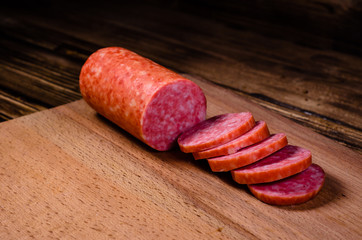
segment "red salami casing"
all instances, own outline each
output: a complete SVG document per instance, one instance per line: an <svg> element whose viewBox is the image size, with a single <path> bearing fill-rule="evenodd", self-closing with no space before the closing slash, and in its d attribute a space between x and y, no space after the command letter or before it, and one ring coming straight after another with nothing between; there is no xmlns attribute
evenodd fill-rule
<svg viewBox="0 0 362 240"><path fill-rule="evenodd" d="M85 101L100 114L113 122L154 149L162 151L167 150L174 146L178 136L185 130L205 119L206 113L206 99L201 89L193 82L170 70L159 65L154 62L128 50L118 47L109 47L98 50L89 57L81 69L79 85L81 93Z"/></svg>

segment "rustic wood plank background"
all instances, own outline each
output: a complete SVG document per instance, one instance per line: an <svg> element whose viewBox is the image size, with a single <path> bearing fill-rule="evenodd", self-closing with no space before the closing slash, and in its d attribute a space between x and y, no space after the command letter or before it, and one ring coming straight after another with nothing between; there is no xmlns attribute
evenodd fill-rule
<svg viewBox="0 0 362 240"><path fill-rule="evenodd" d="M334 0L258 1L228 1L198 0L194 1L160 0L138 1L102 1L98 2L80 1L73 2L61 1L54 2L36 0L26 3L19 1L8 2L0 8L0 120L4 121L76 100L81 98L78 87L78 77L81 66L89 55L99 48L114 45L130 49L178 72L194 75L228 88L249 99L360 152L362 147L362 62L362 2L353 0L338 1Z"/></svg>

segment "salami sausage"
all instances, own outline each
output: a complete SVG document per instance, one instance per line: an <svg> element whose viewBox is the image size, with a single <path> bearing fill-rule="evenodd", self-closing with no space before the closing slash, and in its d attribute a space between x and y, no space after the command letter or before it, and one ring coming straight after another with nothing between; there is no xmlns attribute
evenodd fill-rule
<svg viewBox="0 0 362 240"><path fill-rule="evenodd" d="M168 150L175 145L177 137L185 130L205 119L206 113L206 99L201 89L193 82L133 52L119 47L109 47L98 50L90 56L82 67L79 80L80 90L85 101L99 113L151 147L161 151Z"/></svg>
<svg viewBox="0 0 362 240"><path fill-rule="evenodd" d="M260 142L251 146L242 149L234 154L218 157L213 158L209 158L208 161L210 167L212 171L217 172L229 171L235 169L242 167L255 162L277 151L287 145L287 139L285 133L278 133L280 134L275 134Z"/></svg>
<svg viewBox="0 0 362 240"><path fill-rule="evenodd" d="M183 133L179 138L178 141L181 151L188 153L191 152L197 152L205 150L222 144L230 141L250 130L255 124L255 120L250 112L242 112L240 113L229 113L216 116L213 117L201 122Z"/></svg>
<svg viewBox="0 0 362 240"><path fill-rule="evenodd" d="M258 121L253 128L244 134L237 138L231 141L221 145L204 151L192 153L195 159L202 159L232 154L236 152L242 148L246 147L261 141L268 137L270 134L267 126L264 121Z"/></svg>
<svg viewBox="0 0 362 240"><path fill-rule="evenodd" d="M307 169L302 172L287 178L274 182L248 185L250 190L256 198L266 203L276 205L288 205L304 203L314 197L321 189L324 183L325 178L325 174L322 168L316 164L311 164Z"/></svg>
<svg viewBox="0 0 362 240"><path fill-rule="evenodd" d="M232 176L235 181L241 184L250 184L270 182L279 180L296 174L308 168L311 164L311 153L309 150L296 146L288 145L269 156L261 160L254 163L238 169L231 171Z"/></svg>

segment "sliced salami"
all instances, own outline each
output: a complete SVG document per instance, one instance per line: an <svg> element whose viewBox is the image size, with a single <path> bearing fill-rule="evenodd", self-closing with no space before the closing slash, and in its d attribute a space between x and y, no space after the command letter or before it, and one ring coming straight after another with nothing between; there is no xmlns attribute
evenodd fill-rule
<svg viewBox="0 0 362 240"><path fill-rule="evenodd" d="M254 163L238 169L231 171L232 176L235 181L241 184L250 184L270 182L279 180L296 174L308 168L311 164L311 153L309 150L296 146L291 145L287 145L287 146L267 157L261 160Z"/></svg>
<svg viewBox="0 0 362 240"><path fill-rule="evenodd" d="M197 152L205 150L223 144L232 140L250 130L255 124L254 118L250 112L242 112L240 113L231 113L215 116L204 121L196 125L185 132L179 137L178 141L181 151L188 153L191 152Z"/></svg>
<svg viewBox="0 0 362 240"><path fill-rule="evenodd" d="M117 47L109 47L97 51L90 56L82 67L79 80L81 94L86 102L99 113L151 147L161 151L167 150L175 145L177 137L185 130L205 119L206 113L206 99L201 89L193 82L131 51Z"/></svg>
<svg viewBox="0 0 362 240"><path fill-rule="evenodd" d="M212 158L208 158L208 162L212 171L217 172L221 172L228 171L242 167L255 162L277 151L287 145L287 139L285 133L278 133L280 134L275 134L260 142L251 146L244 148L239 151L235 153L230 155Z"/></svg>
<svg viewBox="0 0 362 240"><path fill-rule="evenodd" d="M216 147L206 150L198 152L193 153L194 159L202 159L232 154L236 152L242 148L246 147L261 141L268 137L270 134L267 125L264 121L258 121L253 128L244 134L235 139L231 141Z"/></svg>
<svg viewBox="0 0 362 240"><path fill-rule="evenodd" d="M276 205L290 205L303 203L309 200L319 193L324 183L325 178L325 174L322 168L316 164L311 164L307 169L302 172L292 176L275 182L249 185L248 186L253 195L260 200L266 203Z"/></svg>

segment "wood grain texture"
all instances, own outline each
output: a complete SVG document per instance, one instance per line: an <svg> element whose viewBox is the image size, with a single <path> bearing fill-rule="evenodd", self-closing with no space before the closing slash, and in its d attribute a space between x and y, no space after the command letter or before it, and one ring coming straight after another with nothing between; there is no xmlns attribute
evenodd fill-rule
<svg viewBox="0 0 362 240"><path fill-rule="evenodd" d="M191 1L180 1L178 8L180 8L187 12L203 16L207 18L219 21L236 29L252 29L252 31L273 38L281 39L317 49L328 49L361 56L361 32L357 30L362 27L361 15L362 11L362 1L348 0L343 1L333 0L304 0L288 1L284 0L268 1L264 0L258 1L245 1L241 4L236 0L218 1L195 0Z"/></svg>
<svg viewBox="0 0 362 240"><path fill-rule="evenodd" d="M359 151L362 149L361 93L362 37L359 30L362 25L362 8L359 1L342 1L327 0L305 1L246 1L242 4L237 1L139 1L132 3L114 1L102 3L85 1L73 2L67 1L49 2L41 1L37 4L21 4L9 3L0 10L0 88L4 93L0 107L0 119L6 120L32 112L22 108L25 99L27 105L36 104L46 108L63 104L79 99L78 78L81 66L89 55L99 48L114 45L128 48L178 72L196 75L230 89L260 104ZM13 102L19 96L23 101Z"/></svg>
<svg viewBox="0 0 362 240"><path fill-rule="evenodd" d="M337 143L229 91L205 81L192 78L205 92L208 102L208 116L234 111L252 111L256 120L262 119L267 122L272 132L285 132L291 144L296 144L311 150L314 162L322 166L327 174L325 185L318 196L305 204L285 207L270 206L259 201L250 194L245 186L234 183L229 173L212 173L204 161L194 161L191 154L184 154L178 150L159 152L153 150L94 112L83 100L8 121L0 123L0 187L2 191L0 199L0 239L34 238L115 239L125 238L140 239L278 239L359 239L362 234L361 228L360 189L361 155Z"/></svg>
<svg viewBox="0 0 362 240"><path fill-rule="evenodd" d="M2 106L0 109L0 121L3 120L7 120L25 115L36 112L41 110L45 110L46 108L29 100L30 99L23 99L20 97L14 97L14 94L10 94L4 91L0 91L0 105Z"/></svg>

